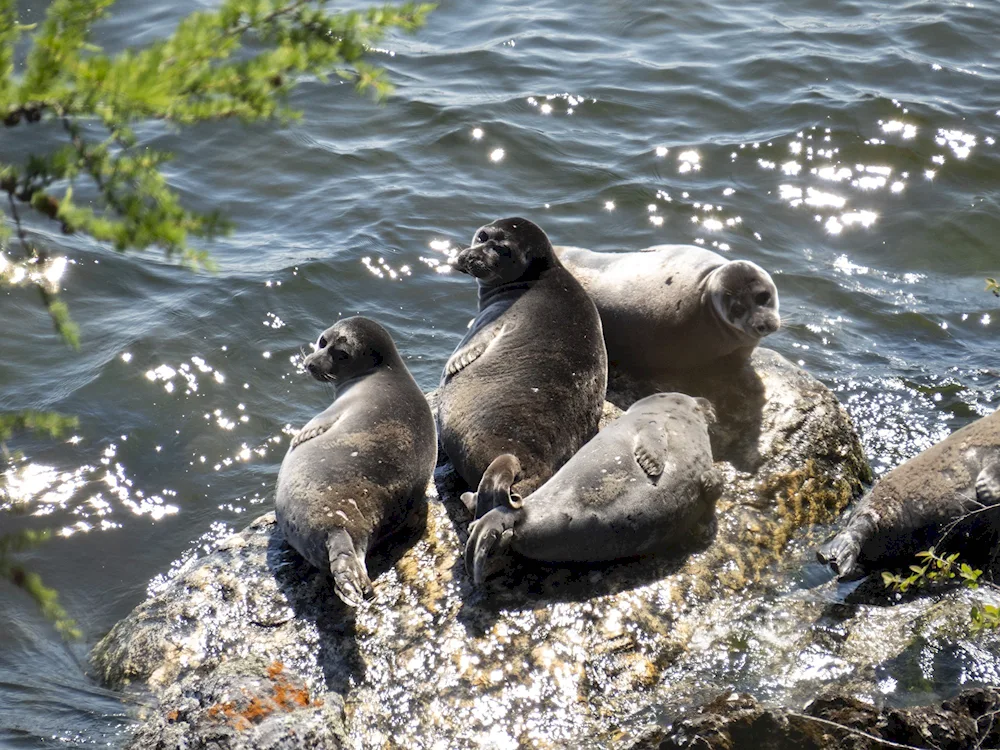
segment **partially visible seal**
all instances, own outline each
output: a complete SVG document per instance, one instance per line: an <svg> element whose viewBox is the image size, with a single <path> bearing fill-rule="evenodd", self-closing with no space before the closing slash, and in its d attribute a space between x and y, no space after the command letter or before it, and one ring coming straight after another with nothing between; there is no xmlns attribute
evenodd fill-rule
<svg viewBox="0 0 1000 750"><path fill-rule="evenodd" d="M850 516L844 529L816 551L818 560L831 568L841 580L857 579L875 570L890 569L912 563L917 552L936 546L938 550L961 549L964 556L988 553L1000 530L1000 414L999 410L966 426L886 474L859 503Z"/></svg>
<svg viewBox="0 0 1000 750"><path fill-rule="evenodd" d="M768 272L748 260L728 261L721 255L694 245L658 245L638 252L600 253L577 247L557 246L555 251L566 268L579 280L597 305L602 321L609 361L623 371L641 377L713 367L735 370L746 362L761 339L780 327L778 292Z"/></svg>
<svg viewBox="0 0 1000 750"><path fill-rule="evenodd" d="M504 566L512 550L525 557L549 562L614 560L684 547L697 527L713 520L715 504L722 491L722 476L714 467L707 426L715 417L709 401L676 393L659 393L637 401L626 413L603 429L547 481L523 502L508 491L520 468L512 455L496 460L482 480L503 501L471 526L465 553L466 567L477 585Z"/></svg>
<svg viewBox="0 0 1000 750"><path fill-rule="evenodd" d="M287 541L313 566L331 572L336 593L347 605L356 606L374 591L365 566L367 552L392 532L403 526L424 500L435 463L437 443L433 416L424 396L399 355L390 334L378 324L361 316L340 320L321 335L315 352L306 357L304 365L317 380L333 383L338 391L333 403L299 430L281 464L276 489L276 517Z"/></svg>
<svg viewBox="0 0 1000 750"><path fill-rule="evenodd" d="M477 229L472 246L460 252L453 267L478 279L480 308L472 326L445 365L438 395L438 421L442 445L462 480L477 488L491 462L506 453L515 455L521 467L512 491L525 497L545 481L597 431L607 384L607 362L600 320L596 308L577 280L560 264L545 233L535 224L523 218L506 218ZM477 518L493 507L493 494L484 486L478 492Z"/></svg>

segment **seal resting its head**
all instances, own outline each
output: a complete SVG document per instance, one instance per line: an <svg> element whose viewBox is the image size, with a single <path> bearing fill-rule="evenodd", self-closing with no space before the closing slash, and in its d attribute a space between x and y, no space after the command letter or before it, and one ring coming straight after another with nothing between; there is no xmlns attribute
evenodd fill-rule
<svg viewBox="0 0 1000 750"><path fill-rule="evenodd" d="M659 245L641 251L600 253L577 247L556 246L556 253L567 269L573 273L593 299L601 315L609 361L624 372L640 378L702 370L737 370L745 364L762 338L780 329L778 292L768 272L748 260L729 261L717 253L692 245Z"/></svg>
<svg viewBox="0 0 1000 750"><path fill-rule="evenodd" d="M856 506L842 531L817 550L817 559L830 567L840 580L858 579L873 571L890 569L914 563L916 553L935 546L938 551L961 550L963 560L981 561L989 557L1000 533L1000 412L995 412L964 427L886 474Z"/></svg>
<svg viewBox="0 0 1000 750"><path fill-rule="evenodd" d="M532 559L550 562L580 562L603 561L678 550L686 547L697 527L713 528L715 503L722 491L722 476L714 467L708 430L716 415L707 400L677 393L658 393L635 402L627 412L602 430L529 497L522 499L509 490L520 469L514 456L501 456L493 462L479 485L503 500L471 526L465 553L466 568L478 585L509 563L511 551Z"/></svg>
<svg viewBox="0 0 1000 750"><path fill-rule="evenodd" d="M423 502L435 463L437 443L434 420L429 405L398 353L390 335L381 325L360 316L341 320L320 335L315 352L306 357L304 366L317 380L333 383L338 391L332 405L308 422L294 437L280 467L276 490L276 517L287 542L315 567L330 571L337 595L348 605L356 606L374 591L365 566L368 551L408 521Z"/></svg>

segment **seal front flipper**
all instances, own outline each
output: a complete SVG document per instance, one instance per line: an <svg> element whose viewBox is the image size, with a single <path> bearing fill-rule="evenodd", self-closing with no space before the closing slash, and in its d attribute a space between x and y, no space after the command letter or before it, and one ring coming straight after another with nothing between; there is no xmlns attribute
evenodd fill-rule
<svg viewBox="0 0 1000 750"><path fill-rule="evenodd" d="M639 429L635 435L633 452L636 462L649 477L654 480L663 473L666 461L666 441L664 432L656 422L651 421Z"/></svg>
<svg viewBox="0 0 1000 750"><path fill-rule="evenodd" d="M450 378L476 361L489 349L492 343L504 333L504 327L498 323L494 323L476 333L469 343L455 351L445 365L445 379Z"/></svg>
<svg viewBox="0 0 1000 750"><path fill-rule="evenodd" d="M463 493L462 501L470 511L475 513L475 518L480 518L496 507L520 508L522 501L521 497L515 493L511 493L511 487L517 480L521 472L521 464L515 455L509 453L500 455L493 460L483 475L476 493Z"/></svg>
<svg viewBox="0 0 1000 750"><path fill-rule="evenodd" d="M994 461L984 466L979 473L976 479L975 487L977 499L982 505L987 507L1000 504L1000 461Z"/></svg>
<svg viewBox="0 0 1000 750"><path fill-rule="evenodd" d="M505 566L514 533L514 525L524 511L519 508L499 507L492 510L470 526L470 535L465 547L464 556L466 571L473 579L475 585L480 585Z"/></svg>
<svg viewBox="0 0 1000 750"><path fill-rule="evenodd" d="M344 528L333 530L329 535L327 541L330 564L330 571L334 581L335 592L348 606L358 607L363 600L374 596L374 591L365 566L364 559L358 556L353 540Z"/></svg>
<svg viewBox="0 0 1000 750"><path fill-rule="evenodd" d="M336 424L337 420L315 419L305 425L293 438L289 449L293 449L305 442L321 435L329 430Z"/></svg>

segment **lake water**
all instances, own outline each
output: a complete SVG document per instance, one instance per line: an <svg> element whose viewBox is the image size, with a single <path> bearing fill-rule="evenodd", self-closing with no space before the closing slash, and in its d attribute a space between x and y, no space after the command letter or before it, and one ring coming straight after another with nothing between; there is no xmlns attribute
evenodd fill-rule
<svg viewBox="0 0 1000 750"><path fill-rule="evenodd" d="M65 644L22 592L0 583L0 748L87 747L121 743L132 708L85 677L88 649L145 596L149 581L268 509L289 432L327 405L333 393L295 370L300 351L339 316L366 314L389 327L420 385L429 390L475 309L475 284L468 277L440 272L441 242L465 243L479 225L501 216L522 215L539 223L555 242L608 250L671 242L696 243L769 268L780 291L784 328L766 342L834 388L855 419L877 474L1000 404L1000 310L983 279L1000 273L1000 8L995 2L777 0L656 3L627 0L523 3L446 0L416 35L389 37L371 59L387 68L397 92L381 106L341 83L304 82L292 99L305 117L291 126L217 123L177 133L150 126L143 135L151 145L176 152L167 174L190 206L221 210L236 223L235 233L206 247L220 268L215 274L184 272L154 253L122 255L39 222L31 226L37 242L72 258L64 296L82 329L83 350L77 354L60 345L33 293L0 292L0 412L31 407L80 415L80 428L68 442L21 437L9 444L25 458L8 469L0 509L24 500L31 514L16 519L0 510L2 529L53 528L59 535L23 558L53 586L85 634L82 643ZM119 0L94 40L110 49L153 41L210 0ZM27 145L21 130L0 130L0 160L18 159ZM26 23L40 18L44 2L21 3ZM943 695L957 688L946 681L932 687Z"/></svg>

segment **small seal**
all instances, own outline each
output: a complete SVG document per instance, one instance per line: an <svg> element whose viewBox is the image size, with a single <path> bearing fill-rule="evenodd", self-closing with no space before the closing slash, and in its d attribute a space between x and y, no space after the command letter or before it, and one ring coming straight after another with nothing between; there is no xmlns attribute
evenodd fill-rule
<svg viewBox="0 0 1000 750"><path fill-rule="evenodd" d="M579 562L602 561L638 556L683 545L697 527L713 520L715 504L722 491L722 476L714 467L707 426L716 418L709 401L676 393L658 393L635 402L627 412L602 430L528 498L522 500L508 492L519 468L513 455L498 457L482 479L494 496L503 498L490 512L472 524L465 552L465 566L477 585L509 563L511 550L525 557L550 562Z"/></svg>
<svg viewBox="0 0 1000 750"><path fill-rule="evenodd" d="M315 567L332 572L336 594L351 607L373 593L365 562L368 551L407 521L425 499L435 463L437 445L433 415L421 391L399 355L390 335L382 326L361 316L340 320L320 335L315 352L305 358L305 367L318 381L334 383L338 395L328 408L308 422L296 435L280 467L276 491L276 519L288 543Z"/></svg>
<svg viewBox="0 0 1000 750"><path fill-rule="evenodd" d="M744 364L761 339L780 327L778 292L768 272L746 260L727 261L722 255L693 245L659 245L638 252L600 253L577 247L558 246L554 249L564 266L579 280L594 301L601 315L609 361L625 372L641 377L713 367L736 370Z"/></svg>
<svg viewBox="0 0 1000 750"><path fill-rule="evenodd" d="M840 580L858 579L875 570L889 569L913 563L917 552L936 546L938 550L962 548L964 555L990 552L990 544L967 543L971 539L996 538L1000 531L1000 410L966 426L886 474L856 506L843 530L817 550L817 559L830 567Z"/></svg>
<svg viewBox="0 0 1000 750"><path fill-rule="evenodd" d="M534 223L522 218L507 218L485 225L475 232L472 246L459 252L453 267L478 279L480 307L471 327L444 367L438 395L438 422L442 445L460 477L471 487L477 487L492 461L507 453L516 456L520 466L519 478L514 484L514 493L526 496L544 482L597 431L607 384L607 361L598 311L579 283L559 262L545 233ZM476 518L493 508L493 495L487 487L479 487Z"/></svg>

